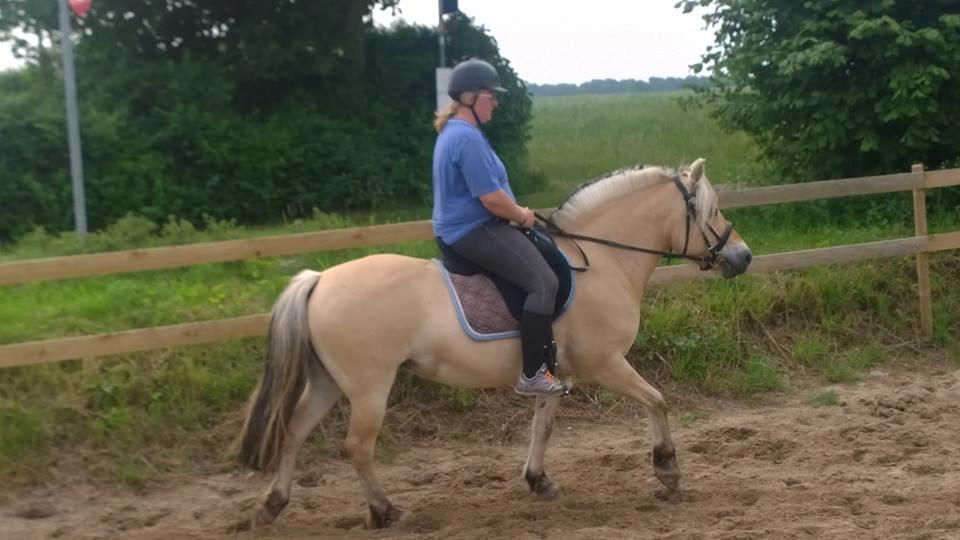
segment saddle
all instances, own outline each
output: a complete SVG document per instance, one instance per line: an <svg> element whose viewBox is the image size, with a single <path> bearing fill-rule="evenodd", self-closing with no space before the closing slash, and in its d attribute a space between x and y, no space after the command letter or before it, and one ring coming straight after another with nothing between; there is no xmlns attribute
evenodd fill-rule
<svg viewBox="0 0 960 540"><path fill-rule="evenodd" d="M437 242L443 258L436 262L440 270L463 329L473 340L484 341L519 337L519 321L526 295L523 290L500 277L465 259L438 238ZM532 229L520 229L535 246L558 278L558 292L554 312L554 321L563 314L572 302L575 291L575 283L570 263L551 237L544 232Z"/></svg>

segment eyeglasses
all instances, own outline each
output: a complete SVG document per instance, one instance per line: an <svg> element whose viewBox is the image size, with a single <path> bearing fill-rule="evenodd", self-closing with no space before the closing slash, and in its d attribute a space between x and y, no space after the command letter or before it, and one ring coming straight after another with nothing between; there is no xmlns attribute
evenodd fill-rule
<svg viewBox="0 0 960 540"><path fill-rule="evenodd" d="M478 95L477 93L477 98L484 98L492 100L494 102L498 102L498 97L494 94L479 93Z"/></svg>

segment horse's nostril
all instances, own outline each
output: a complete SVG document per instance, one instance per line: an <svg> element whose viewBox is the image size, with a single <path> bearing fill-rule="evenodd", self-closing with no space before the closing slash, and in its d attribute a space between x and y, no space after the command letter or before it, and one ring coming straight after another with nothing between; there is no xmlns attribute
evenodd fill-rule
<svg viewBox="0 0 960 540"><path fill-rule="evenodd" d="M744 260L747 265L748 265L751 263L753 256L752 258L752 253L748 252L745 255Z"/></svg>

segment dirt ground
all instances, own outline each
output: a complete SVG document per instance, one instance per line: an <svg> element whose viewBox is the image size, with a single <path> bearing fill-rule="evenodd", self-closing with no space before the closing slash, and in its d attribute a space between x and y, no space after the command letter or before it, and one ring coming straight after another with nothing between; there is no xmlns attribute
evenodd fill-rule
<svg viewBox="0 0 960 540"><path fill-rule="evenodd" d="M702 400L696 408L704 417L671 418L683 479L680 495L668 497L651 473L645 418L625 406L597 420L565 416L561 407L547 453L546 470L562 491L555 501L539 501L529 495L520 474L526 451L525 436L507 444L454 442L403 446L377 469L393 502L410 513L404 521L385 531L365 531L361 524L366 510L355 475L346 460L330 458L307 470L300 468L290 504L273 525L253 531L236 531L267 479L238 472L176 482L138 494L80 484L4 494L0 499L0 539L332 538L366 539L623 538L745 539L750 538L960 538L960 369L942 362L911 369L874 370L859 383L835 386L839 405L816 407L806 401L812 389L767 397L761 402Z"/></svg>

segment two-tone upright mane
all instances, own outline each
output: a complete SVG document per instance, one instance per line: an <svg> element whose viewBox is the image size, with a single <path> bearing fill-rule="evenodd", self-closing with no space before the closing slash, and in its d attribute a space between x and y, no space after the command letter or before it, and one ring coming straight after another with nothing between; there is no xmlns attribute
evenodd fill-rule
<svg viewBox="0 0 960 540"><path fill-rule="evenodd" d="M344 447L359 477L368 508L367 525L384 528L404 515L387 497L373 470L374 446L384 418L388 396L401 366L426 379L454 386L473 388L511 386L521 367L519 339L475 342L461 329L437 265L422 259L382 253L351 261L320 272L305 270L295 276L273 307L263 377L254 392L238 442L240 460L256 469L277 471L260 500L253 518L255 525L272 522L289 501L296 454L306 437L336 402L345 396L350 402L350 420ZM663 398L624 358L635 340L640 322L640 303L647 282L663 252L684 253L706 269L718 268L727 278L745 272L751 258L749 248L718 212L716 194L703 173L703 159L678 173L658 167L624 169L578 188L552 216L568 232L606 240L620 246L646 246L653 253L595 244L583 245L593 263L590 271L578 276L576 300L554 327L561 373L570 381L598 384L642 403L649 413L654 473L670 489L678 489L680 476ZM555 497L559 488L546 476L543 459L559 397L536 399L531 443L523 474L533 494L542 498ZM569 256L572 245L561 237L557 243Z"/></svg>
<svg viewBox="0 0 960 540"><path fill-rule="evenodd" d="M677 172L672 169L639 165L622 168L583 183L570 193L551 216L552 220L562 227L568 227L574 224L579 217L596 208L634 192L651 186L669 181ZM709 180L704 175L696 184L694 203L699 226L704 227L707 221L712 218L718 209L718 197Z"/></svg>

